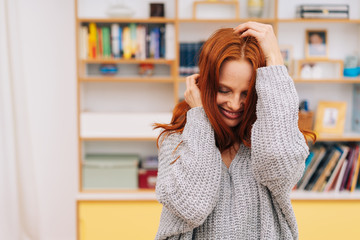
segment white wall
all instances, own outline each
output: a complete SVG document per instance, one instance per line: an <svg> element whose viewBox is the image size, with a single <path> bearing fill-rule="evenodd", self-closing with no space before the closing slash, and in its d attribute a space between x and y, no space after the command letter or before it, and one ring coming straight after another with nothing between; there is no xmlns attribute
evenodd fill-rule
<svg viewBox="0 0 360 240"><path fill-rule="evenodd" d="M40 214L40 232L41 240L68 240L75 239L75 197L77 190L76 168L77 156L76 107L75 23L74 0L69 0L18 0L20 34L22 41L22 53L24 70L28 91L29 115L36 174Z"/></svg>

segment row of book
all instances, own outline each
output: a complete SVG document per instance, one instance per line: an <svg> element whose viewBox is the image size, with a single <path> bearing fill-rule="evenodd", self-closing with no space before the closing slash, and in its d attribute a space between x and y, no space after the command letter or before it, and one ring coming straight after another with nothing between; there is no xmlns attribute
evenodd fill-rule
<svg viewBox="0 0 360 240"><path fill-rule="evenodd" d="M357 189L360 189L360 179L359 177L360 161L359 151L360 147L358 144L349 145L339 144L315 144L310 153L306 161L306 165L304 175L294 188L297 190L301 190L319 192L333 192L348 191L352 192Z"/></svg>
<svg viewBox="0 0 360 240"><path fill-rule="evenodd" d="M204 42L193 42L189 43L180 43L180 63L179 74L182 76L194 74L199 72L198 63L198 59L200 52L202 46Z"/></svg>
<svg viewBox="0 0 360 240"><path fill-rule="evenodd" d="M163 58L171 60L175 59L175 30L173 24L137 24L133 23L127 24L120 24L116 23L108 24L91 23L87 24L84 24L80 27L79 40L80 59L111 58L138 59L143 59L152 58L156 59Z"/></svg>

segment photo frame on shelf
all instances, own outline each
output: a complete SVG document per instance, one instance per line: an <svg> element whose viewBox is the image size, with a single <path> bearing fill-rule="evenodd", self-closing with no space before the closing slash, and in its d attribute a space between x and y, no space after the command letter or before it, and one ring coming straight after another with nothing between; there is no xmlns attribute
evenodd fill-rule
<svg viewBox="0 0 360 240"><path fill-rule="evenodd" d="M283 58L284 64L286 67L288 71L289 75L293 75L293 47L289 45L280 45L279 47Z"/></svg>
<svg viewBox="0 0 360 240"><path fill-rule="evenodd" d="M320 101L317 109L315 123L315 131L320 134L331 134L342 135L344 131L345 120L347 104L346 102L338 102L324 101Z"/></svg>
<svg viewBox="0 0 360 240"><path fill-rule="evenodd" d="M327 59L328 57L328 45L327 30L325 29L308 29L306 30L305 49L305 57L308 59Z"/></svg>

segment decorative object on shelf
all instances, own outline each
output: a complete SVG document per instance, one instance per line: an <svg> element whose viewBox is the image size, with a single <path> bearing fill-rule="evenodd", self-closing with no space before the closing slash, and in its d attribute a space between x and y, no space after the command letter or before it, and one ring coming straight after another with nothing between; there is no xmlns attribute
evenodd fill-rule
<svg viewBox="0 0 360 240"><path fill-rule="evenodd" d="M319 30L306 30L305 49L305 55L307 59L326 59L328 56L328 45L327 34L327 30L323 29Z"/></svg>
<svg viewBox="0 0 360 240"><path fill-rule="evenodd" d="M165 12L164 3L150 3L150 17L165 17Z"/></svg>
<svg viewBox="0 0 360 240"><path fill-rule="evenodd" d="M247 3L247 9L248 17L253 18L261 18L263 14L264 6L264 0L248 0Z"/></svg>
<svg viewBox="0 0 360 240"><path fill-rule="evenodd" d="M347 103L345 102L336 102L324 101L320 101L317 108L315 126L315 131L321 134L333 134L342 135L344 131L345 117L346 113L346 109Z"/></svg>
<svg viewBox="0 0 360 240"><path fill-rule="evenodd" d="M313 117L314 113L308 109L308 102L305 100L299 104L299 116L298 123L299 129L312 130L313 128Z"/></svg>
<svg viewBox="0 0 360 240"><path fill-rule="evenodd" d="M293 74L293 53L292 55L293 50L292 46L284 45L280 45L280 50L283 58L284 64L286 67L290 76L291 75Z"/></svg>
<svg viewBox="0 0 360 240"><path fill-rule="evenodd" d="M155 189L157 177L157 170L141 169L139 169L139 173L138 177L139 187L141 189Z"/></svg>
<svg viewBox="0 0 360 240"><path fill-rule="evenodd" d="M104 75L114 75L118 72L118 68L116 64L101 64L100 67L100 73Z"/></svg>
<svg viewBox="0 0 360 240"><path fill-rule="evenodd" d="M349 77L355 77L359 75L360 73L360 67L358 67L358 56L354 55L350 55L346 56L344 64L344 76Z"/></svg>
<svg viewBox="0 0 360 240"><path fill-rule="evenodd" d="M306 4L304 5L299 5L296 9L296 16L297 18L318 19L318 18L323 19L348 19L349 17L349 5L345 4L329 4L325 5L311 4Z"/></svg>
<svg viewBox="0 0 360 240"><path fill-rule="evenodd" d="M135 155L126 155L120 154L116 155L112 154L86 154L83 164L83 189L90 190L99 190L104 189L108 190L123 189L138 189L138 170L139 156Z"/></svg>
<svg viewBox="0 0 360 240"><path fill-rule="evenodd" d="M139 75L144 76L145 76L149 77L153 75L154 71L154 64L142 63L143 64L139 64Z"/></svg>
<svg viewBox="0 0 360 240"><path fill-rule="evenodd" d="M332 59L314 60L308 59L302 59L297 61L297 65L298 67L296 75L304 79L323 79L325 78L330 79L334 79L341 78L343 75L343 62L342 60Z"/></svg>
<svg viewBox="0 0 360 240"><path fill-rule="evenodd" d="M239 1L237 0L219 1L221 0L216 1L216 0L213 1L209 0L207 1L194 1L193 4L193 19L197 19L196 13L197 7L198 5L211 4L228 5L233 5L235 6L234 11L235 9L235 19L239 19Z"/></svg>
<svg viewBox="0 0 360 240"><path fill-rule="evenodd" d="M122 3L123 2L118 0L116 3L109 6L106 12L107 16L111 17L126 18L131 18L134 14L135 12Z"/></svg>
<svg viewBox="0 0 360 240"><path fill-rule="evenodd" d="M355 132L360 133L360 84L354 84L353 91L353 96L352 109L353 107L352 116L352 131Z"/></svg>

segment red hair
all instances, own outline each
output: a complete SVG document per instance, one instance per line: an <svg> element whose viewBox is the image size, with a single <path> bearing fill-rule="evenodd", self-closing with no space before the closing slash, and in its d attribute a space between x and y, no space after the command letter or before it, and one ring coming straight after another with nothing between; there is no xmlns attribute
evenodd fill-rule
<svg viewBox="0 0 360 240"><path fill-rule="evenodd" d="M257 68L266 66L265 57L258 43L254 37L239 38L239 34L234 34L233 29L229 28L224 28L216 31L204 44L200 53L199 62L200 76L197 84L200 90L203 107L215 133L216 144L221 152L231 147L237 142L241 142L246 146L251 147L251 129L253 124L256 120L256 111L257 95L255 87L256 73ZM236 60L245 59L249 61L252 66L252 75L250 80L248 93L245 102L244 111L242 120L238 126L234 128L227 126L222 118L216 102L216 98L219 86L219 77L221 68L226 61ZM175 106L170 124L154 124L155 128L161 128L165 129L159 134L158 143L162 134L182 133L186 123L186 114L190 107L184 100ZM315 134L309 131L302 130L303 134L315 140L316 138Z"/></svg>

